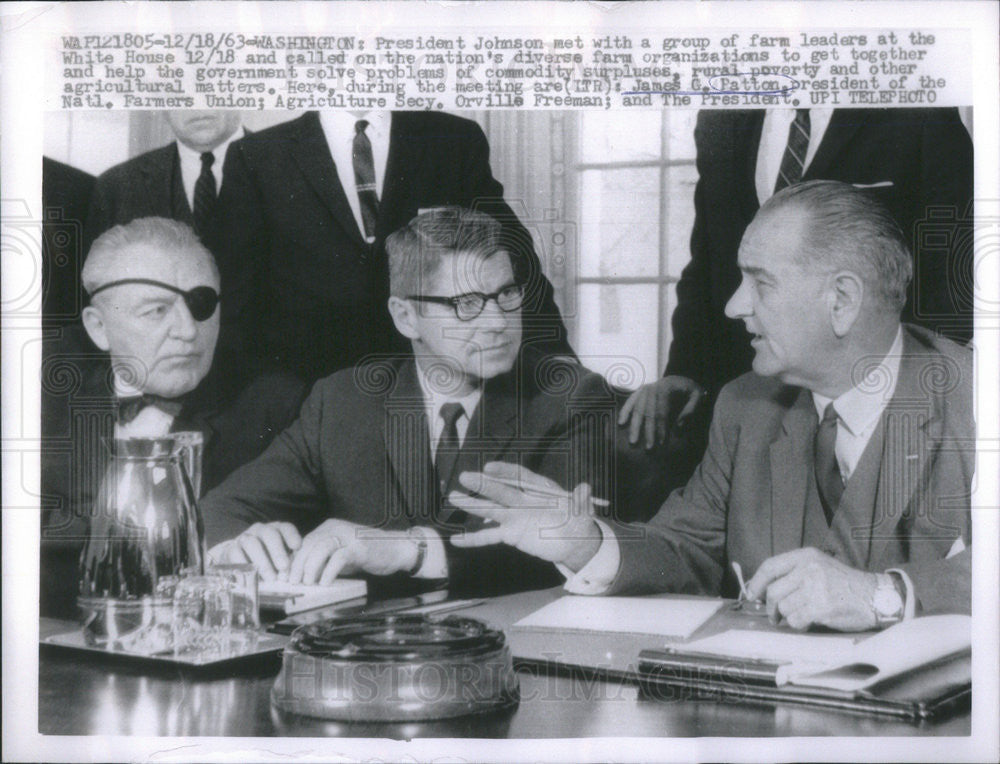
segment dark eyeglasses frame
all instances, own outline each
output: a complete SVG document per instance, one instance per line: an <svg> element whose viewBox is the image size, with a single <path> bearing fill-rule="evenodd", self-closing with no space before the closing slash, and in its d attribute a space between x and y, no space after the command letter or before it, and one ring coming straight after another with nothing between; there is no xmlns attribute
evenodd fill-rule
<svg viewBox="0 0 1000 764"><path fill-rule="evenodd" d="M215 312L219 303L219 293L210 286L198 286L186 291L170 284L151 279L137 278L130 278L108 282L93 290L90 294L91 299L104 290L117 286L132 284L137 284L153 286L165 289L181 296L193 318L200 322L208 320Z"/></svg>
<svg viewBox="0 0 1000 764"><path fill-rule="evenodd" d="M486 293L475 291L449 297L428 295L411 295L406 298L414 301L445 305L451 307L458 319L462 321L468 321L475 320L482 312L489 301L493 300L502 312L512 312L521 308L524 301L524 286L519 284L508 284L496 292ZM464 316L459 313L459 305L462 301L472 297L480 299L480 305L478 310L474 315ZM518 297L517 304L510 307L504 307L500 301L500 296L509 290L515 290Z"/></svg>

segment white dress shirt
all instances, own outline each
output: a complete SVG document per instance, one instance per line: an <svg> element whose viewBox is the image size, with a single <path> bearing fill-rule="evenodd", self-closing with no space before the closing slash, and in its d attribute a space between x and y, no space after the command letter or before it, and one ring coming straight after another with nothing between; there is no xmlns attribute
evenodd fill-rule
<svg viewBox="0 0 1000 764"><path fill-rule="evenodd" d="M195 186L202 169L201 153L187 146L178 140L177 143L183 184L189 207L193 212ZM245 129L241 126L228 139L211 151L215 158L211 169L216 182L216 193L218 194L221 190L223 178L223 167L227 149L231 143L245 136Z"/></svg>
<svg viewBox="0 0 1000 764"><path fill-rule="evenodd" d="M358 120L363 119L369 122L365 132L371 144L376 184L376 194L381 202L383 194L385 173L389 150L391 123L391 112L372 111L361 114L343 111L320 111L320 122L337 171L339 180L349 203L360 232L364 235L364 226L355 177L353 159L353 142L356 134L355 127ZM370 243L375 237L368 237Z"/></svg>
<svg viewBox="0 0 1000 764"><path fill-rule="evenodd" d="M842 478L845 482L853 472L895 389L902 352L902 329L900 328L887 354L879 364L871 369L862 381L834 400L834 407L838 412L838 428L835 449ZM617 574L621 557L618 541L609 527L597 520L602 534L602 543L596 555L579 571L574 573L564 566L557 566L567 579L565 588L569 593L597 595L606 593ZM900 574L905 584L904 618L913 617L916 603L912 582L903 570L894 568L886 571ZM812 393L813 401L820 419L830 399Z"/></svg>
<svg viewBox="0 0 1000 764"><path fill-rule="evenodd" d="M781 163L787 146L789 129L796 115L796 109L767 109L762 129L756 164L755 183L759 203L762 204L773 195ZM810 108L809 112L810 120L810 137L803 172L807 170L818 149L832 117L832 109Z"/></svg>

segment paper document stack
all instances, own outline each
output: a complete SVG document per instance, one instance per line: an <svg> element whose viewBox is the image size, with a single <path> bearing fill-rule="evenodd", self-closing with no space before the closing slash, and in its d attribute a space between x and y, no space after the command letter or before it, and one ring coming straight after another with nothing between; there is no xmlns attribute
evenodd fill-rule
<svg viewBox="0 0 1000 764"><path fill-rule="evenodd" d="M288 615L365 596L367 592L366 581L359 579L338 579L329 585L307 584L293 584L279 581L261 582L259 586L259 599L262 608L282 610Z"/></svg>

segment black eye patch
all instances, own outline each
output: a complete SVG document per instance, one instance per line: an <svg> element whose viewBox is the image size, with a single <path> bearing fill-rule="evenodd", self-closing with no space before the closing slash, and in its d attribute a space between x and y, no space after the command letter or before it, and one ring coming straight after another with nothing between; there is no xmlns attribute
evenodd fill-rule
<svg viewBox="0 0 1000 764"><path fill-rule="evenodd" d="M186 291L166 283L150 279L132 278L113 281L94 289L91 293L92 298L100 292L112 287L129 284L141 284L159 287L180 295L183 299L192 317L199 322L207 320L214 314L219 302L219 293L210 286L198 286Z"/></svg>

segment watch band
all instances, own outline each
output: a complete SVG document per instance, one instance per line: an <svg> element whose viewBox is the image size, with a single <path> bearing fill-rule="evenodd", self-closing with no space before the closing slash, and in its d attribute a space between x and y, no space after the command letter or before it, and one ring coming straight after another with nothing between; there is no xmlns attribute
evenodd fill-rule
<svg viewBox="0 0 1000 764"><path fill-rule="evenodd" d="M409 576L414 576L419 572L423 565L427 556L428 544L427 540L423 535L418 532L411 531L410 537L417 545L417 557L415 563L407 572Z"/></svg>

